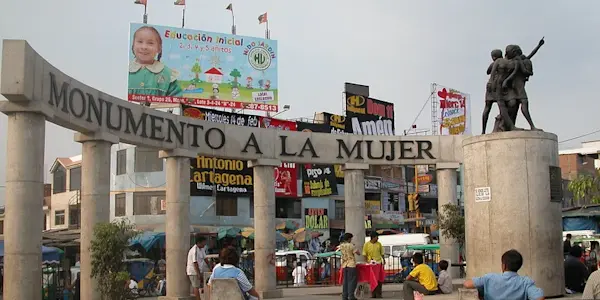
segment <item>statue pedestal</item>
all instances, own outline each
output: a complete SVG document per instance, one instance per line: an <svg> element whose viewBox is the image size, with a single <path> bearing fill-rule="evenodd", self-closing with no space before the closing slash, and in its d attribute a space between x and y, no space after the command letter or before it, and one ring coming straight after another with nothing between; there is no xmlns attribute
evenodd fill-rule
<svg viewBox="0 0 600 300"><path fill-rule="evenodd" d="M561 202L551 202L550 166L558 166L558 150L557 135L535 131L514 131L475 136L463 140L465 213L466 224L466 257L468 278L477 277L492 272L501 273L501 256L506 250L515 249L523 255L524 262L519 274L531 277L538 287L542 288L546 297L559 296L564 295L564 268L563 264Z"/></svg>

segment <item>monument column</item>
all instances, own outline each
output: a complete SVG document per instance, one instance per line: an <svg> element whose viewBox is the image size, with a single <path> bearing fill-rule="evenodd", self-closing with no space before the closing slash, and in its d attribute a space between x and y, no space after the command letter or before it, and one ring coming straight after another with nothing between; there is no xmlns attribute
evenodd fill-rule
<svg viewBox="0 0 600 300"><path fill-rule="evenodd" d="M344 191L345 213L345 231L353 234L354 236L352 241L358 250L362 252L362 248L364 244L366 235L364 218L365 216L365 206L364 171L369 169L369 164L349 163L344 164ZM360 261L364 261L363 257L359 255L358 260Z"/></svg>
<svg viewBox="0 0 600 300"><path fill-rule="evenodd" d="M75 134L75 141L82 143L81 190L81 203L80 224L81 222L80 245L81 295L82 299L100 300L101 296L98 291L97 280L92 277L92 257L90 249L94 234L94 226L99 223L103 223L110 222L110 179L111 145L120 142L117 136L101 132L87 135L80 133Z"/></svg>
<svg viewBox="0 0 600 300"><path fill-rule="evenodd" d="M489 272L501 273L501 255L512 248L519 251L523 257L523 264L518 274L531 277L544 292L545 297L563 296L564 292L564 259L562 251L562 222L561 197L552 196L551 172L556 172L559 164L557 135L551 133L536 131L512 131L468 137L463 142L464 170L464 185L467 277L481 276Z"/></svg>
<svg viewBox="0 0 600 300"><path fill-rule="evenodd" d="M436 166L437 184L438 190L438 213L443 213L443 206L447 204L457 205L457 170L460 166L459 163L437 163ZM439 229L440 258L449 261L449 263L458 263L459 251L459 246L456 240L444 237L441 229ZM455 267L450 266L448 270L453 278L459 278L460 269Z"/></svg>
<svg viewBox="0 0 600 300"><path fill-rule="evenodd" d="M4 299L41 299L41 280L42 276L41 263L41 248L43 224L44 162L45 130L45 115L38 112L5 112L8 116L7 134L6 163L6 186L4 234L5 243L4 260L4 288Z"/></svg>
<svg viewBox="0 0 600 300"><path fill-rule="evenodd" d="M160 151L159 156L166 159L166 259L167 263L166 276L168 278L169 284L166 297L160 297L160 299L169 300L174 300L195 299L190 294L190 283L186 273L187 255L190 248L190 219L189 215L190 207L190 158L196 157L196 153L187 150L177 149L176 150Z"/></svg>
<svg viewBox="0 0 600 300"><path fill-rule="evenodd" d="M282 298L281 290L276 290L275 253L276 248L275 235L275 197L274 174L274 168L280 166L281 161L273 159L260 159L247 162L249 167L253 168L254 179L254 218L255 238L254 242L255 252L255 287L262 299L275 298Z"/></svg>

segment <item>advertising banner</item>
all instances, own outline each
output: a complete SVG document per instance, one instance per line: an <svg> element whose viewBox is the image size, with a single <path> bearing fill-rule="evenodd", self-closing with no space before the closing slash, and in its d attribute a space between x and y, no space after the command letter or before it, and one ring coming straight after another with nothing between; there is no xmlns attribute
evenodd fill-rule
<svg viewBox="0 0 600 300"><path fill-rule="evenodd" d="M219 159L212 157L199 156L191 160L191 165L190 194L193 196L211 196L215 190L217 194L247 195L253 193L253 173L252 169L248 167L247 162L243 160ZM255 116L238 114L208 109L182 105L182 115L203 120L226 124L235 124L241 126L259 127L259 117Z"/></svg>
<svg viewBox="0 0 600 300"><path fill-rule="evenodd" d="M302 174L303 196L306 197L320 197L332 195L337 195L337 185L333 165L322 165L304 164L302 167Z"/></svg>
<svg viewBox="0 0 600 300"><path fill-rule="evenodd" d="M277 41L268 39L234 35L181 28L132 23L130 29L128 87L128 100L134 102L186 104L192 105L247 109L276 112L278 108L277 51Z"/></svg>
<svg viewBox="0 0 600 300"><path fill-rule="evenodd" d="M324 115L325 123L328 127L331 134L347 134L346 129L346 117L341 115L333 114L324 112L323 115ZM341 165L334 165L336 179L338 184L344 184L344 173Z"/></svg>
<svg viewBox="0 0 600 300"><path fill-rule="evenodd" d="M305 229L329 229L328 210L323 208L305 208Z"/></svg>
<svg viewBox="0 0 600 300"><path fill-rule="evenodd" d="M275 193L276 197L298 197L297 188L297 169L295 163L283 163L280 167L275 167ZM270 128L280 130L293 131L297 130L296 122L265 117L260 117L260 128Z"/></svg>
<svg viewBox="0 0 600 300"><path fill-rule="evenodd" d="M471 134L471 121L470 110L471 106L470 101L470 95L453 89L438 85L435 85L434 97L437 97L439 105L437 119L439 123L439 135L467 135Z"/></svg>
<svg viewBox="0 0 600 300"><path fill-rule="evenodd" d="M319 197L333 195L337 195L337 181L334 166L332 165L318 165L306 164L302 166L302 175L303 197ZM308 132L317 132L328 133L330 128L329 124L315 123L297 122L297 131Z"/></svg>
<svg viewBox="0 0 600 300"><path fill-rule="evenodd" d="M375 99L353 94L346 93L346 123L345 128L346 132L361 135L395 135L394 114L394 104Z"/></svg>

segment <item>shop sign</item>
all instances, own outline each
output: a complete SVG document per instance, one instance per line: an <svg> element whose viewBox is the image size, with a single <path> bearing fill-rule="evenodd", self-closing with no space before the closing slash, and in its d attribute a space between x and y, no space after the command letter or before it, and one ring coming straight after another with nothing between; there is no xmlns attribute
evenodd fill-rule
<svg viewBox="0 0 600 300"><path fill-rule="evenodd" d="M329 227L327 209L319 208L305 208L305 229L328 229Z"/></svg>
<svg viewBox="0 0 600 300"><path fill-rule="evenodd" d="M320 197L332 195L337 195L337 184L334 172L334 168L333 165L324 165L306 164L302 166L303 175L302 173L303 196L308 197Z"/></svg>
<svg viewBox="0 0 600 300"><path fill-rule="evenodd" d="M372 216L370 215L366 215L364 219L365 219L365 229L372 229Z"/></svg>
<svg viewBox="0 0 600 300"><path fill-rule="evenodd" d="M433 176L430 174L422 174L417 176L416 179L418 182L418 184L428 184L432 182L433 180Z"/></svg>
<svg viewBox="0 0 600 300"><path fill-rule="evenodd" d="M364 185L365 192L366 191L381 190L381 178L377 177L370 177L365 176Z"/></svg>

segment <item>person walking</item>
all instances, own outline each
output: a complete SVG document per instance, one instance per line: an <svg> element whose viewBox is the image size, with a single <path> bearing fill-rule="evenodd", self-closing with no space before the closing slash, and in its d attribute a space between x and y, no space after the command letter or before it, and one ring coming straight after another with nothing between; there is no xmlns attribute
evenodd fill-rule
<svg viewBox="0 0 600 300"><path fill-rule="evenodd" d="M342 265L343 279L342 300L356 300L355 293L357 285L358 273L357 275L356 260L355 255L360 255L360 252L356 248L351 242L353 237L353 233L345 233L342 238L342 243L340 244L340 248Z"/></svg>

